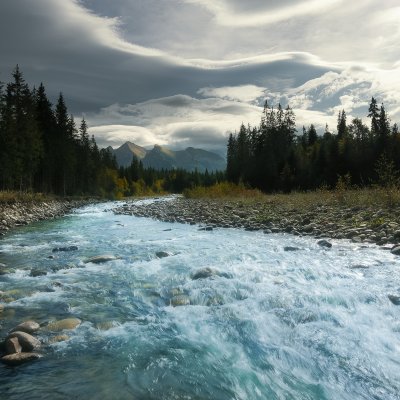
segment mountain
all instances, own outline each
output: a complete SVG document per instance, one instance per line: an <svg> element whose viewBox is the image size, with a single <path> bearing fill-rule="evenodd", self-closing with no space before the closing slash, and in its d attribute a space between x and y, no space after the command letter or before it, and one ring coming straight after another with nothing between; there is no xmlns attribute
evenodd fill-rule
<svg viewBox="0 0 400 400"><path fill-rule="evenodd" d="M162 146L157 145L151 150L147 150L131 142L127 142L115 150L110 147L108 149L115 155L118 165L126 167L130 165L133 156L142 161L144 167L149 167L157 169L184 169L188 171L193 171L196 169L200 172L208 171L225 170L226 166L225 160L220 156L214 153L201 149L197 149L190 147L184 150L174 151Z"/></svg>

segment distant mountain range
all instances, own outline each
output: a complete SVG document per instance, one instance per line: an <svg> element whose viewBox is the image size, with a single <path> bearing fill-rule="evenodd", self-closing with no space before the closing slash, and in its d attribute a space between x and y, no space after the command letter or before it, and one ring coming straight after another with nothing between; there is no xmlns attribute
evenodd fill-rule
<svg viewBox="0 0 400 400"><path fill-rule="evenodd" d="M164 169L184 169L188 171L193 171L197 169L199 172L203 172L207 169L209 172L214 171L221 171L226 169L226 161L220 155L201 149L196 149L190 146L184 150L174 151L162 146L155 145L153 149L148 150L131 142L127 142L115 150L110 146L108 150L115 155L118 165L126 167L130 165L134 155L137 159L142 161L144 167L151 167L159 170Z"/></svg>

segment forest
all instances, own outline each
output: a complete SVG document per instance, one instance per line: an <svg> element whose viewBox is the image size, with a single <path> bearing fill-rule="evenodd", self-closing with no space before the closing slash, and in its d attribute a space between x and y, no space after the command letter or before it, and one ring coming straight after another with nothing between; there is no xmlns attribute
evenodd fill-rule
<svg viewBox="0 0 400 400"><path fill-rule="evenodd" d="M18 65L12 73L12 82L0 85L0 191L31 191L62 196L83 196L87 195L118 199L126 196L154 194L166 192L181 192L186 188L198 185L209 186L224 178L224 172L199 173L180 170L166 171L162 170L146 169L134 158L129 168L119 168L113 156L105 149L99 149L93 136L89 136L87 123L83 117L78 127L73 117L69 113L63 96L61 92L54 108L49 100L42 82L38 88L31 89L24 79Z"/></svg>
<svg viewBox="0 0 400 400"><path fill-rule="evenodd" d="M366 115L370 121L369 127L359 117L348 122L345 110L339 111L336 133L331 132L327 125L323 136L318 134L313 124L297 133L294 111L288 105L285 109L279 104L276 109L265 102L259 127L241 125L238 134L230 134L227 145L227 171L201 173L182 170L157 170L144 167L134 156L130 167L119 168L115 159L107 149L99 149L94 137L88 134L88 127L84 117L77 126L73 116L69 114L62 92L54 107L48 98L43 83L31 89L17 66L12 73L12 82L0 85L0 191L30 191L63 196L95 196L118 199L128 196L167 193L182 193L185 189L201 186L209 187L219 182L227 181L259 189L264 192L284 192L313 190L321 187L333 190L339 183L349 186L366 187L377 183L385 185L398 185L400 165L400 135L397 124L392 124L383 104L379 106L376 99L372 98Z"/></svg>
<svg viewBox="0 0 400 400"><path fill-rule="evenodd" d="M359 118L355 118L348 123L345 109L339 112L337 122L337 133L332 133L327 125L324 134L319 136L313 123L308 128L304 127L300 135L296 129L295 114L289 105L284 110L280 104L275 109L265 102L260 125L255 127L241 125L238 134L230 134L227 146L227 180L236 183L242 183L266 192L283 192L313 190L321 187L331 189L340 184L350 187L367 187L374 184L387 185L398 185L400 164L400 136L397 124L392 125L383 104L379 107L376 99L372 96L367 116L370 120L370 127Z"/></svg>

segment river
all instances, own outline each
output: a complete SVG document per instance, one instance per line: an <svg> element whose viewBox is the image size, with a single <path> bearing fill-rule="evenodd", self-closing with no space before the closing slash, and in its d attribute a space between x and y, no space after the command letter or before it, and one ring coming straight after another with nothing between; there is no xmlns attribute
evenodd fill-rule
<svg viewBox="0 0 400 400"><path fill-rule="evenodd" d="M389 302L388 295L400 293L400 259L375 245L362 245L335 239L331 249L319 247L315 238L229 229L200 230L196 225L165 223L146 218L115 215L110 210L119 203L107 203L88 206L57 220L45 221L15 230L0 240L0 262L7 264L14 272L0 277L0 290L8 295L5 311L0 314L1 337L22 320L33 319L45 326L49 321L72 317L78 317L83 323L75 330L61 332L69 336L69 340L46 344L56 334L44 328L36 335L44 344L42 350L44 357L38 361L13 368L0 365L0 398L5 399L243 399L400 399L400 307ZM103 264L84 263L85 258L109 253L119 258ZM196 271L209 267L221 273L210 278L193 280ZM78 251L52 253L52 248L78 245ZM47 270L46 276L30 277L31 269ZM159 258L155 253L163 251L170 256ZM284 251L286 246L295 247L297 251Z"/></svg>

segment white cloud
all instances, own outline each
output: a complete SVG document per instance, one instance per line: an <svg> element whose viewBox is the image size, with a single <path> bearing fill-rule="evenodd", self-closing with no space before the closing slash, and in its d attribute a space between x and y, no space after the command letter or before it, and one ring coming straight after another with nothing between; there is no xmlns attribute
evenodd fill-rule
<svg viewBox="0 0 400 400"><path fill-rule="evenodd" d="M197 4L204 7L214 15L217 23L224 26L243 27L252 27L261 25L274 24L283 21L302 16L311 16L325 12L334 6L338 6L344 0L305 0L298 2L292 2L291 4L282 6L278 8L272 7L270 3L264 2L264 8L253 13L250 6L246 11L239 12L231 5L229 1L223 0L184 0L187 2Z"/></svg>
<svg viewBox="0 0 400 400"><path fill-rule="evenodd" d="M204 97L215 97L223 99L243 102L250 103L256 103L259 98L265 98L265 88L254 85L239 85L241 86L219 87L215 88L211 87L202 88L198 90L198 94L202 95Z"/></svg>
<svg viewBox="0 0 400 400"><path fill-rule="evenodd" d="M153 144L167 144L177 147L183 147L191 145L200 145L205 148L212 149L220 149L224 147L229 133L238 129L241 123L259 124L262 108L244 102L215 98L196 99L189 96L177 95L132 105L122 105L114 104L105 108L98 114L87 115L88 124L94 127L89 129L90 133L95 135L100 143L108 143L113 146L121 145L124 141L133 141L139 145L146 146Z"/></svg>

